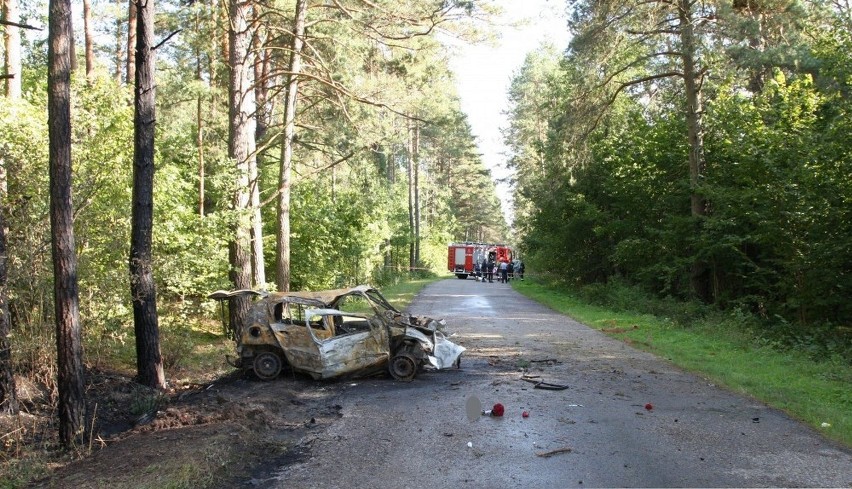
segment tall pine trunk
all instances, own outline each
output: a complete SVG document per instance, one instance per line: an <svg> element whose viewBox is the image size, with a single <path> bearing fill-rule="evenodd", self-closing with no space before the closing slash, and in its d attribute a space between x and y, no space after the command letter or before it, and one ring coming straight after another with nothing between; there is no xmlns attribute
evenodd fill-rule
<svg viewBox="0 0 852 489"><path fill-rule="evenodd" d="M82 440L85 408L84 379L77 279L77 264L73 226L72 196L70 91L72 27L70 0L50 0L48 46L48 105L50 208L54 278L54 297L57 351L59 436L62 446L69 447Z"/></svg>
<svg viewBox="0 0 852 489"><path fill-rule="evenodd" d="M198 200L199 216L203 218L205 215L205 180L206 176L205 167L204 139L203 100L203 95L199 94L196 98L196 148L198 159L198 165L199 193ZM202 75L201 56L200 46L195 46L195 54L196 70L195 74L197 82L202 83L203 79ZM198 13L196 11L195 20L195 29L199 31L201 26Z"/></svg>
<svg viewBox="0 0 852 489"><path fill-rule="evenodd" d="M8 258L6 248L6 237L7 233L5 220L7 197L7 174L6 163L0 154L0 413L17 414L19 410L14 373L14 369L11 351L11 343L9 338L11 331L11 319L9 315L7 286L8 272ZM7 25L5 29L5 74L12 76L6 79L6 87L5 96L7 100L13 100L21 97L20 75L21 71L20 54L20 36L18 27ZM18 22L17 0L1 0L3 19L12 22Z"/></svg>
<svg viewBox="0 0 852 489"><path fill-rule="evenodd" d="M165 389L165 380L159 338L158 316L156 302L156 288L153 274L152 251L154 165L155 141L155 54L153 49L154 33L154 0L137 0L137 28L135 96L133 185L130 257L129 261L131 296L133 311L137 361L137 382L153 388Z"/></svg>
<svg viewBox="0 0 852 489"><path fill-rule="evenodd" d="M409 272L413 272L416 266L415 245L415 202L414 161L415 157L414 140L414 128L412 119L407 121L408 126L407 171L408 197L408 212L409 228L408 232L409 240Z"/></svg>
<svg viewBox="0 0 852 489"><path fill-rule="evenodd" d="M304 42L307 0L296 0L293 30L293 38L291 43L284 116L284 131L282 145L281 165L279 175L278 224L278 230L276 238L277 252L276 284L279 291L289 291L290 285L290 193L297 98L298 93L299 75L301 71L302 53Z"/></svg>
<svg viewBox="0 0 852 489"><path fill-rule="evenodd" d="M696 66L697 49L695 40L694 17L692 10L694 0L678 0L678 14L680 25L681 55L686 103L685 116L687 124L689 148L689 167L691 198L690 206L692 217L696 219L698 227L695 232L700 234L703 219L706 214L706 198L702 195L700 187L703 179L706 165L704 155L703 138L702 107L699 82L700 75ZM703 260L695 258L691 268L690 280L693 293L703 301L711 301L709 267Z"/></svg>
<svg viewBox="0 0 852 489"><path fill-rule="evenodd" d="M91 78L93 76L94 64L94 51L93 44L91 10L90 0L84 0L83 3L84 36L85 50L85 60L86 74L87 78Z"/></svg>
<svg viewBox="0 0 852 489"><path fill-rule="evenodd" d="M251 216L251 220L252 270L252 281L255 287L265 288L266 282L266 278L263 243L263 231L260 196L260 177L258 169L258 161L255 155L249 159L249 181ZM253 134L252 139L256 142Z"/></svg>
<svg viewBox="0 0 852 489"><path fill-rule="evenodd" d="M6 197L5 192L0 191L0 413L17 414L19 411L11 350L11 344L9 338L11 327L8 304L7 281L8 274L7 269L8 260L6 246L6 225L5 221L6 205Z"/></svg>
<svg viewBox="0 0 852 489"><path fill-rule="evenodd" d="M420 254L421 234L420 230L421 228L420 178L420 153L419 149L420 145L420 127L416 120L413 127L412 154L414 178L413 188L414 198L414 263L415 267L419 267L421 260Z"/></svg>
<svg viewBox="0 0 852 489"><path fill-rule="evenodd" d="M123 20L120 15L116 15L115 26L115 38L114 53L113 53L115 65L113 76L116 84L120 84L122 81L124 50L122 30ZM123 3L122 0L115 0L115 4L116 12L119 12Z"/></svg>
<svg viewBox="0 0 852 489"><path fill-rule="evenodd" d="M254 136L255 146L263 144L268 128L268 118L269 114L267 110L268 78L269 55L265 46L266 36L259 32L255 34L253 52L257 53L253 65L255 102L256 100L255 132ZM257 157L253 159L254 163L250 169L252 218L253 274L253 280L256 286L265 288L267 282L264 255L262 215L261 210L259 168L263 166L263 152L258 152ZM255 26L260 20L255 18Z"/></svg>
<svg viewBox="0 0 852 489"><path fill-rule="evenodd" d="M137 43L136 39L137 31L137 9L136 0L129 0L128 13L127 45L126 52L126 82L128 85L134 82L136 77L135 74L136 65L135 58L136 56L135 51Z"/></svg>
<svg viewBox="0 0 852 489"><path fill-rule="evenodd" d="M5 74L9 77L5 79L5 93L7 98L12 99L17 99L21 97L21 88L22 70L21 53L20 28L16 26L4 25L5 59ZM3 6L2 11L4 20L11 22L19 22L18 4L18 0L1 0Z"/></svg>
<svg viewBox="0 0 852 489"><path fill-rule="evenodd" d="M250 160L255 158L254 136L255 130L254 114L255 110L254 95L250 74L253 68L251 50L251 33L249 27L249 2L244 0L230 0L229 5L230 28L229 33L229 63L230 69L229 92L229 157L235 162L237 179L233 201L234 219L234 236L229 247L229 254L231 266L231 278L236 289L248 289L252 287L252 275L251 244L252 224L250 204L250 177L252 164ZM236 335L242 330L244 320L250 305L250 298L239 295L231 300L230 314L232 333Z"/></svg>

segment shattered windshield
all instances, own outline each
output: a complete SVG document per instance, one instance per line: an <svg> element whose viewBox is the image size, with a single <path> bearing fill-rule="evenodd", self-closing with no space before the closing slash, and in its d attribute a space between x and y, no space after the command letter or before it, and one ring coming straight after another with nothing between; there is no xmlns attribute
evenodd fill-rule
<svg viewBox="0 0 852 489"><path fill-rule="evenodd" d="M367 298L360 293L356 292L343 295L337 298L333 304L333 308L345 312L369 315L374 315L376 312Z"/></svg>
<svg viewBox="0 0 852 489"><path fill-rule="evenodd" d="M336 309L346 312L370 315L376 314L384 316L386 311L398 312L378 291L372 289L365 291L360 291L343 295L337 298L333 306Z"/></svg>

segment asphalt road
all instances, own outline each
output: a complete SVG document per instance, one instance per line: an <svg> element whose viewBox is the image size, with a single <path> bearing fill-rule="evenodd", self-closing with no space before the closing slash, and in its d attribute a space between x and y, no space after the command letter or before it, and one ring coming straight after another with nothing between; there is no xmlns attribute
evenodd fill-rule
<svg viewBox="0 0 852 489"><path fill-rule="evenodd" d="M266 488L470 488L649 487L852 487L852 452L824 439L819 433L753 399L719 388L650 354L641 352L521 296L505 284L449 279L427 286L410 306L410 313L445 318L453 340L467 348L460 369L422 373L410 384L378 378L336 383L328 402L338 405L341 418L301 439L296 456L263 477L248 481L247 485ZM471 421L465 410L471 399L478 399L486 410L496 403L505 405L504 417L475 416ZM521 379L524 369L549 383L569 386L564 390L543 390Z"/></svg>

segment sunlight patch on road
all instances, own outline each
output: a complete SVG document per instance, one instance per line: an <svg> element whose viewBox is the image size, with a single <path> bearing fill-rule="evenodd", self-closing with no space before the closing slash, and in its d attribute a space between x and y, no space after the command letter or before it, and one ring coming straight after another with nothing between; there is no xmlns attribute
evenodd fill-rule
<svg viewBox="0 0 852 489"><path fill-rule="evenodd" d="M505 338L504 335L491 334L481 333L474 333L472 334L462 334L458 335L466 338L485 339L501 339Z"/></svg>
<svg viewBox="0 0 852 489"><path fill-rule="evenodd" d="M473 297L481 297L481 294L423 294L424 297L431 297L429 298L436 297L454 298Z"/></svg>
<svg viewBox="0 0 852 489"><path fill-rule="evenodd" d="M557 320L552 317L519 316L502 316L498 318L501 320L513 320L535 322L562 322Z"/></svg>

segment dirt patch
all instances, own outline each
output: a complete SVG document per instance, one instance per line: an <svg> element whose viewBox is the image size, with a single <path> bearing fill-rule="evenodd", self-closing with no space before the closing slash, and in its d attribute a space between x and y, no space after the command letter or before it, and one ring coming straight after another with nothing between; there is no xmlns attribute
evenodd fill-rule
<svg viewBox="0 0 852 489"><path fill-rule="evenodd" d="M92 434L89 446L80 448L72 461L55 444L55 418L51 413L25 414L17 418L0 418L3 429L17 426L21 434L16 440L16 450L43 450L51 459L49 474L29 483L30 487L127 488L188 487L237 487L272 460L279 464L298 454L294 448L309 431L320 430L339 417L340 406L335 404L336 385L285 374L271 382L259 381L250 374L236 372L208 384L183 386L161 395L140 387L127 376L98 372L90 374L87 395L90 417L95 419L88 431Z"/></svg>

